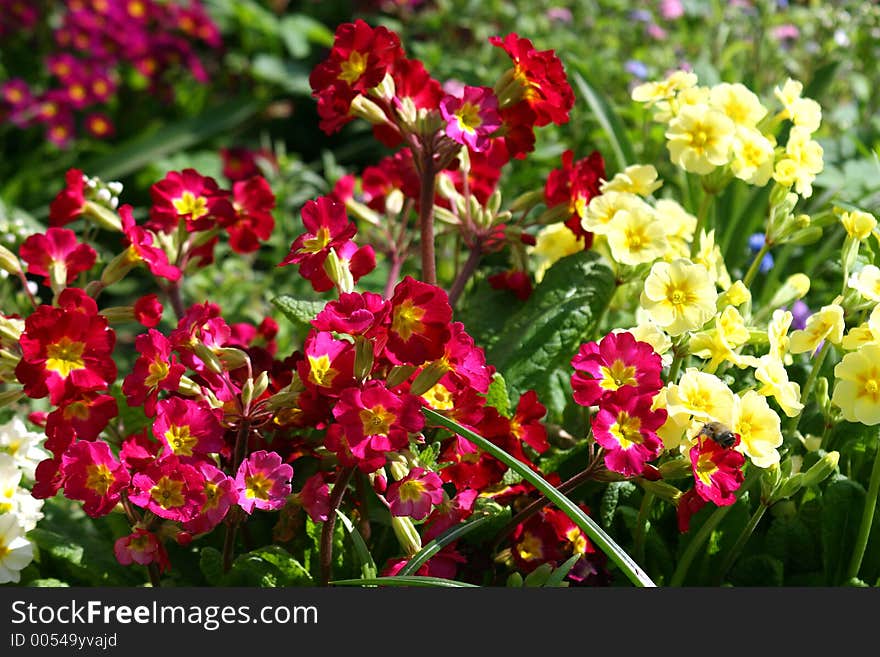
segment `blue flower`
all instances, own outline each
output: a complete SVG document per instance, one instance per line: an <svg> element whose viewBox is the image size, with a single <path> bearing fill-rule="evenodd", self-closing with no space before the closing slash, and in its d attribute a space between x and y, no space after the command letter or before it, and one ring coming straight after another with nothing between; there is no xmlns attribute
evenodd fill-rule
<svg viewBox="0 0 880 657"><path fill-rule="evenodd" d="M647 78L648 74L648 68L644 63L638 60L628 60L624 66L625 70L635 77L641 79Z"/></svg>

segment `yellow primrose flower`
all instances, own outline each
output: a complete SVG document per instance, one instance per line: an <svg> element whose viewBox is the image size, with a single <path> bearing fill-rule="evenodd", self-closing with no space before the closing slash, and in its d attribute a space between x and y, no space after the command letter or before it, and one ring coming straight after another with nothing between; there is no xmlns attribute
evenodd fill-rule
<svg viewBox="0 0 880 657"><path fill-rule="evenodd" d="M663 183L659 180L656 168L652 165L644 165L639 164L629 166L622 172L617 173L612 180L603 182L599 189L603 194L610 191L631 193L646 197L661 187Z"/></svg>
<svg viewBox="0 0 880 657"><path fill-rule="evenodd" d="M739 128L733 141L731 167L734 176L750 184L758 186L765 186L774 172L774 143L755 129Z"/></svg>
<svg viewBox="0 0 880 657"><path fill-rule="evenodd" d="M735 130L734 124L726 115L706 105L685 106L670 123L665 135L668 140L667 146L673 163L687 171L703 175L710 173L718 166L722 166L728 163Z"/></svg>
<svg viewBox="0 0 880 657"><path fill-rule="evenodd" d="M715 234L714 229L707 233L703 232L700 236L700 246L693 260L696 264L701 264L706 268L709 273L713 283L717 283L721 288L726 290L731 284L731 280L725 264L723 256L719 247L714 240Z"/></svg>
<svg viewBox="0 0 880 657"><path fill-rule="evenodd" d="M774 294L767 306L777 308L789 305L794 301L804 297L809 292L810 286L810 280L804 273L797 273L789 276L778 290Z"/></svg>
<svg viewBox="0 0 880 657"><path fill-rule="evenodd" d="M667 406L667 388L663 387L655 396L652 403L652 410L656 410L662 408L667 410L667 419L663 425L657 429L657 434L663 442L665 450L673 450L679 448L683 443L688 429L692 423L691 414L685 411L675 412L670 412Z"/></svg>
<svg viewBox="0 0 880 657"><path fill-rule="evenodd" d="M653 119L657 122L664 123L668 123L686 107L700 106L704 106L708 105L710 97L710 89L700 86L694 86L679 91L673 99L661 101L656 104Z"/></svg>
<svg viewBox="0 0 880 657"><path fill-rule="evenodd" d="M730 345L734 347L738 347L746 343L749 339L750 335L743 318L737 309L733 305L728 305L716 319L716 327Z"/></svg>
<svg viewBox="0 0 880 657"><path fill-rule="evenodd" d="M577 240L574 234L563 222L546 225L537 233L535 246L530 249L530 253L538 259L535 275L537 283L541 281L547 269L560 259L564 257L578 252L583 249L583 244Z"/></svg>
<svg viewBox="0 0 880 657"><path fill-rule="evenodd" d="M872 214L863 211L855 210L851 212L842 212L839 218L847 233L851 237L860 241L867 239L877 225L877 220Z"/></svg>
<svg viewBox="0 0 880 657"><path fill-rule="evenodd" d="M781 309L776 309L773 313L767 329L769 341L769 348L768 355L776 360L785 364L786 356L790 360L789 350L790 346L790 340L788 332L794 317L790 311Z"/></svg>
<svg viewBox="0 0 880 657"><path fill-rule="evenodd" d="M878 343L878 337L871 328L870 324L867 322L855 327L851 328L843 338L841 342L841 347L847 351L855 351L865 344Z"/></svg>
<svg viewBox="0 0 880 657"><path fill-rule="evenodd" d="M801 97L803 89L802 83L788 79L782 89L775 88L774 93L784 107L780 117L790 119L797 126L807 130L811 133L817 130L821 122L821 106L814 100Z"/></svg>
<svg viewBox="0 0 880 657"><path fill-rule="evenodd" d="M695 368L688 368L677 384L672 384L668 386L666 399L668 412L677 414L686 413L703 422L710 421L718 421L730 426L733 420L734 402L734 394L724 382L712 374L701 371Z"/></svg>
<svg viewBox="0 0 880 657"><path fill-rule="evenodd" d="M761 119L767 114L767 110L761 103L757 95L740 83L731 84L727 83L722 83L710 88L710 105L721 111L738 126L749 128L754 128Z"/></svg>
<svg viewBox="0 0 880 657"><path fill-rule="evenodd" d="M880 344L865 344L856 351L845 355L834 371L836 381L831 401L841 409L845 420L852 422L859 422L866 425L875 425L880 423Z"/></svg>
<svg viewBox="0 0 880 657"><path fill-rule="evenodd" d="M807 130L796 126L791 129L785 149L785 157L778 162L773 174L774 180L783 185L789 186L794 185L796 192L804 198L812 196L812 183L816 175L822 171L824 165L823 158L823 150L819 143L811 139L810 134Z"/></svg>
<svg viewBox="0 0 880 657"><path fill-rule="evenodd" d="M867 265L857 273L853 274L848 282L849 287L857 290L862 297L874 302L880 302L880 268L874 265Z"/></svg>
<svg viewBox="0 0 880 657"><path fill-rule="evenodd" d="M720 306L728 305L735 306L740 306L747 302L751 301L751 293L741 280L737 280L730 285L719 297L718 302Z"/></svg>
<svg viewBox="0 0 880 657"><path fill-rule="evenodd" d="M631 96L634 101L647 103L649 107L660 100L667 100L671 98L680 90L695 86L698 80L695 74L683 71L675 71L662 81L649 81L636 86L632 91Z"/></svg>
<svg viewBox="0 0 880 657"><path fill-rule="evenodd" d="M639 317L645 313L640 308L636 314L637 326L626 330L631 333L637 341L645 342L651 346L657 354L661 355L661 361L663 365L669 365L673 359L670 350L672 346L672 341L670 337L647 317Z"/></svg>
<svg viewBox="0 0 880 657"><path fill-rule="evenodd" d="M662 256L667 247L663 224L655 217L653 209L649 205L645 204L631 209L624 209L617 212L607 228L606 236L612 257L616 262L627 265L635 265L653 262Z"/></svg>
<svg viewBox="0 0 880 657"><path fill-rule="evenodd" d="M707 373L713 374L724 361L732 361L736 359L736 355L722 333L716 329L698 333L693 335L688 344L688 348L691 354L709 361L702 366L702 370Z"/></svg>
<svg viewBox="0 0 880 657"><path fill-rule="evenodd" d="M653 321L671 336L677 336L687 331L701 328L715 313L717 292L705 267L683 258L670 262L655 262L645 282L640 302Z"/></svg>
<svg viewBox="0 0 880 657"><path fill-rule="evenodd" d="M593 197L585 209L581 224L584 229L597 235L605 235L608 231L608 227L616 214L622 210L630 210L643 207L651 212L651 207L637 195L626 192L618 192L610 191Z"/></svg>
<svg viewBox="0 0 880 657"><path fill-rule="evenodd" d="M662 224L666 233L667 242L669 247L663 258L670 261L680 257L688 257L690 252L690 245L696 228L697 218L688 212L677 202L671 199L658 199L655 204L655 215Z"/></svg>
<svg viewBox="0 0 880 657"><path fill-rule="evenodd" d="M780 458L777 448L782 445L783 439L780 428L781 423L779 417L770 407L765 398L755 391L749 390L740 397L736 397L735 414L735 419L731 427L741 438L739 450L746 454L757 467L766 468L778 463Z"/></svg>
<svg viewBox="0 0 880 657"><path fill-rule="evenodd" d="M762 395L773 397L788 417L794 417L803 409L803 405L800 401L800 387L798 383L789 381L788 375L782 362L768 355L764 355L758 359L759 363L755 371L755 379L764 384L757 392Z"/></svg>
<svg viewBox="0 0 880 657"><path fill-rule="evenodd" d="M842 307L837 304L832 304L823 307L807 319L805 328L801 330L796 330L791 333L790 351L794 354L806 352L813 352L823 340L827 339L833 344L839 344L842 340L844 328L844 315Z"/></svg>

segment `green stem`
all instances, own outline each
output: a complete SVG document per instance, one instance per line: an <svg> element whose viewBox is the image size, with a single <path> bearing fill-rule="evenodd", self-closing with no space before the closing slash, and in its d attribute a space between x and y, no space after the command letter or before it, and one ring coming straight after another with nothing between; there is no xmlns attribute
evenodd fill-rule
<svg viewBox="0 0 880 657"><path fill-rule="evenodd" d="M764 256L770 251L770 246L765 242L757 253L743 279L744 286L748 288L757 274Z"/></svg>
<svg viewBox="0 0 880 657"><path fill-rule="evenodd" d="M693 239L691 246L690 254L691 260L695 257L699 249L700 233L705 227L709 208L714 198L714 194L709 193L704 190L703 196L699 208L697 218L697 223L695 227Z"/></svg>
<svg viewBox="0 0 880 657"><path fill-rule="evenodd" d="M817 379L825 358L831 346L830 342L826 339L823 346L815 360L813 367L810 372L803 388L802 387L800 402L805 405L808 400ZM795 416L788 419L786 423L784 434L791 435L797 428L801 414L796 414Z"/></svg>
<svg viewBox="0 0 880 657"><path fill-rule="evenodd" d="M677 377L682 365L686 351L686 346L676 344L673 348L673 360L670 366L668 377L668 383L675 383Z"/></svg>
<svg viewBox="0 0 880 657"><path fill-rule="evenodd" d="M870 480L855 547L848 571L848 579L857 578L866 549L873 521L878 495L880 491L880 445L878 445Z"/></svg>
<svg viewBox="0 0 880 657"><path fill-rule="evenodd" d="M758 524L769 507L769 505L762 500L747 524L743 529L737 539L734 545L728 552L718 573L719 585L739 556Z"/></svg>
<svg viewBox="0 0 880 657"><path fill-rule="evenodd" d="M646 491L644 495L641 503L637 520L634 538L634 549L633 547L634 557L637 562L644 562L645 554L645 541L649 514L655 498L653 493Z"/></svg>
<svg viewBox="0 0 880 657"><path fill-rule="evenodd" d="M694 538L690 541L677 565L670 582L670 586L681 586L693 560L708 539L711 534L729 512L733 504L726 506L718 507L700 528ZM757 468L751 470L740 490L745 491L752 485L759 475Z"/></svg>
<svg viewBox="0 0 880 657"><path fill-rule="evenodd" d="M637 586L652 587L657 586L633 559L593 520L588 516L574 503L533 470L486 439L431 409L423 408L423 413L431 425L444 427L470 441L489 454L509 467L534 486L571 519L593 542L601 550L615 563L629 580Z"/></svg>

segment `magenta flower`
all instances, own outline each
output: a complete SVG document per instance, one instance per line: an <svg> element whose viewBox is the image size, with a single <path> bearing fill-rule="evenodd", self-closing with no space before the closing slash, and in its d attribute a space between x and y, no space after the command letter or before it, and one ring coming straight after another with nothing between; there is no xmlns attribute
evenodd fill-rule
<svg viewBox="0 0 880 657"><path fill-rule="evenodd" d="M439 106L443 119L447 122L446 135L458 143L470 146L475 152L483 152L489 148L491 135L502 125L501 117L498 111L498 100L491 88L465 86L462 97L448 95L442 99Z"/></svg>
<svg viewBox="0 0 880 657"><path fill-rule="evenodd" d="M651 410L652 395L639 395L635 388L627 387L620 389L612 398L604 400L597 414L591 422L594 436L598 444L606 450L605 463L608 469L628 476L639 475L644 471L645 464L659 456L663 446L661 439L657 436L656 431L667 419L666 409Z"/></svg>
<svg viewBox="0 0 880 657"><path fill-rule="evenodd" d="M39 233L29 236L20 247L20 256L28 265L28 273L44 276L44 284L49 285L53 276L51 272L56 269L55 279L70 284L81 272L86 271L94 265L97 255L93 248L83 243L78 243L74 232L66 228L50 227L45 234Z"/></svg>
<svg viewBox="0 0 880 657"><path fill-rule="evenodd" d="M695 485L694 489L698 496L719 506L732 505L736 500L736 493L744 479L742 468L746 458L734 448L725 448L710 438L700 437L697 443L690 449L689 454L693 469ZM739 445L739 437L734 446Z"/></svg>
<svg viewBox="0 0 880 657"><path fill-rule="evenodd" d="M592 342L582 345L571 362L574 372L571 379L575 402L584 406L591 406L610 396L620 388L629 386L637 389L640 394L651 396L661 389L662 383L660 376L662 365L660 357L649 344L636 340L630 332L608 333L600 342Z"/></svg>
<svg viewBox="0 0 880 657"><path fill-rule="evenodd" d="M118 539L114 545L114 553L118 562L122 565L129 565L136 563L144 566L155 563L159 566L160 572L170 570L170 561L166 550L156 535L142 528L136 528L133 533Z"/></svg>
<svg viewBox="0 0 880 657"><path fill-rule="evenodd" d="M251 454L239 467L235 480L235 485L238 496L238 503L246 513L252 513L255 507L264 510L273 510L282 507L291 491L290 479L293 475L293 469L290 465L283 463L281 457L275 452L261 450Z"/></svg>
<svg viewBox="0 0 880 657"><path fill-rule="evenodd" d="M213 529L223 520L232 504L236 504L238 497L234 480L216 467L204 461L196 466L205 479L205 486L204 491L205 501L198 515L184 525L184 529L193 534L203 534Z"/></svg>
<svg viewBox="0 0 880 657"><path fill-rule="evenodd" d="M130 496L131 502L152 512L157 516L171 520L185 522L191 520L200 512L205 502L205 478L194 466L182 462L175 456L168 456L149 465L143 471L134 475L132 483L135 490Z"/></svg>
<svg viewBox="0 0 880 657"><path fill-rule="evenodd" d="M408 516L416 520L421 520L427 517L433 505L440 504L443 500L442 480L435 472L427 472L420 468L413 468L404 478L391 484L388 488L387 497L392 515L397 516Z"/></svg>
<svg viewBox="0 0 880 657"><path fill-rule="evenodd" d="M80 441L70 446L61 458L61 471L63 478L64 494L68 499L84 501L83 509L90 517L99 517L110 512L120 500L121 491L129 484L130 476L128 471L113 455L107 443Z"/></svg>
<svg viewBox="0 0 880 657"><path fill-rule="evenodd" d="M222 413L219 409L213 409L205 402L173 397L158 401L156 418L153 424L153 435L164 444L168 450L186 462L203 459L207 454L220 452L224 445L223 437L224 431L220 424Z"/></svg>

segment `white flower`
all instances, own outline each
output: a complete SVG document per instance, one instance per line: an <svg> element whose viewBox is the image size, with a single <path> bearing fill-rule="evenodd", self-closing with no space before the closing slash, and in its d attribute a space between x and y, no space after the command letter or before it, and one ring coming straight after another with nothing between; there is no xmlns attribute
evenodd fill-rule
<svg viewBox="0 0 880 657"><path fill-rule="evenodd" d="M27 478L33 480L37 464L51 455L39 446L46 437L42 434L30 431L19 417L15 417L4 425L0 425L0 453L9 454Z"/></svg>
<svg viewBox="0 0 880 657"><path fill-rule="evenodd" d="M18 583L20 579L20 572L33 560L33 546L24 536L24 529L17 521L16 515L8 514L1 514L0 519L0 584L11 582Z"/></svg>

